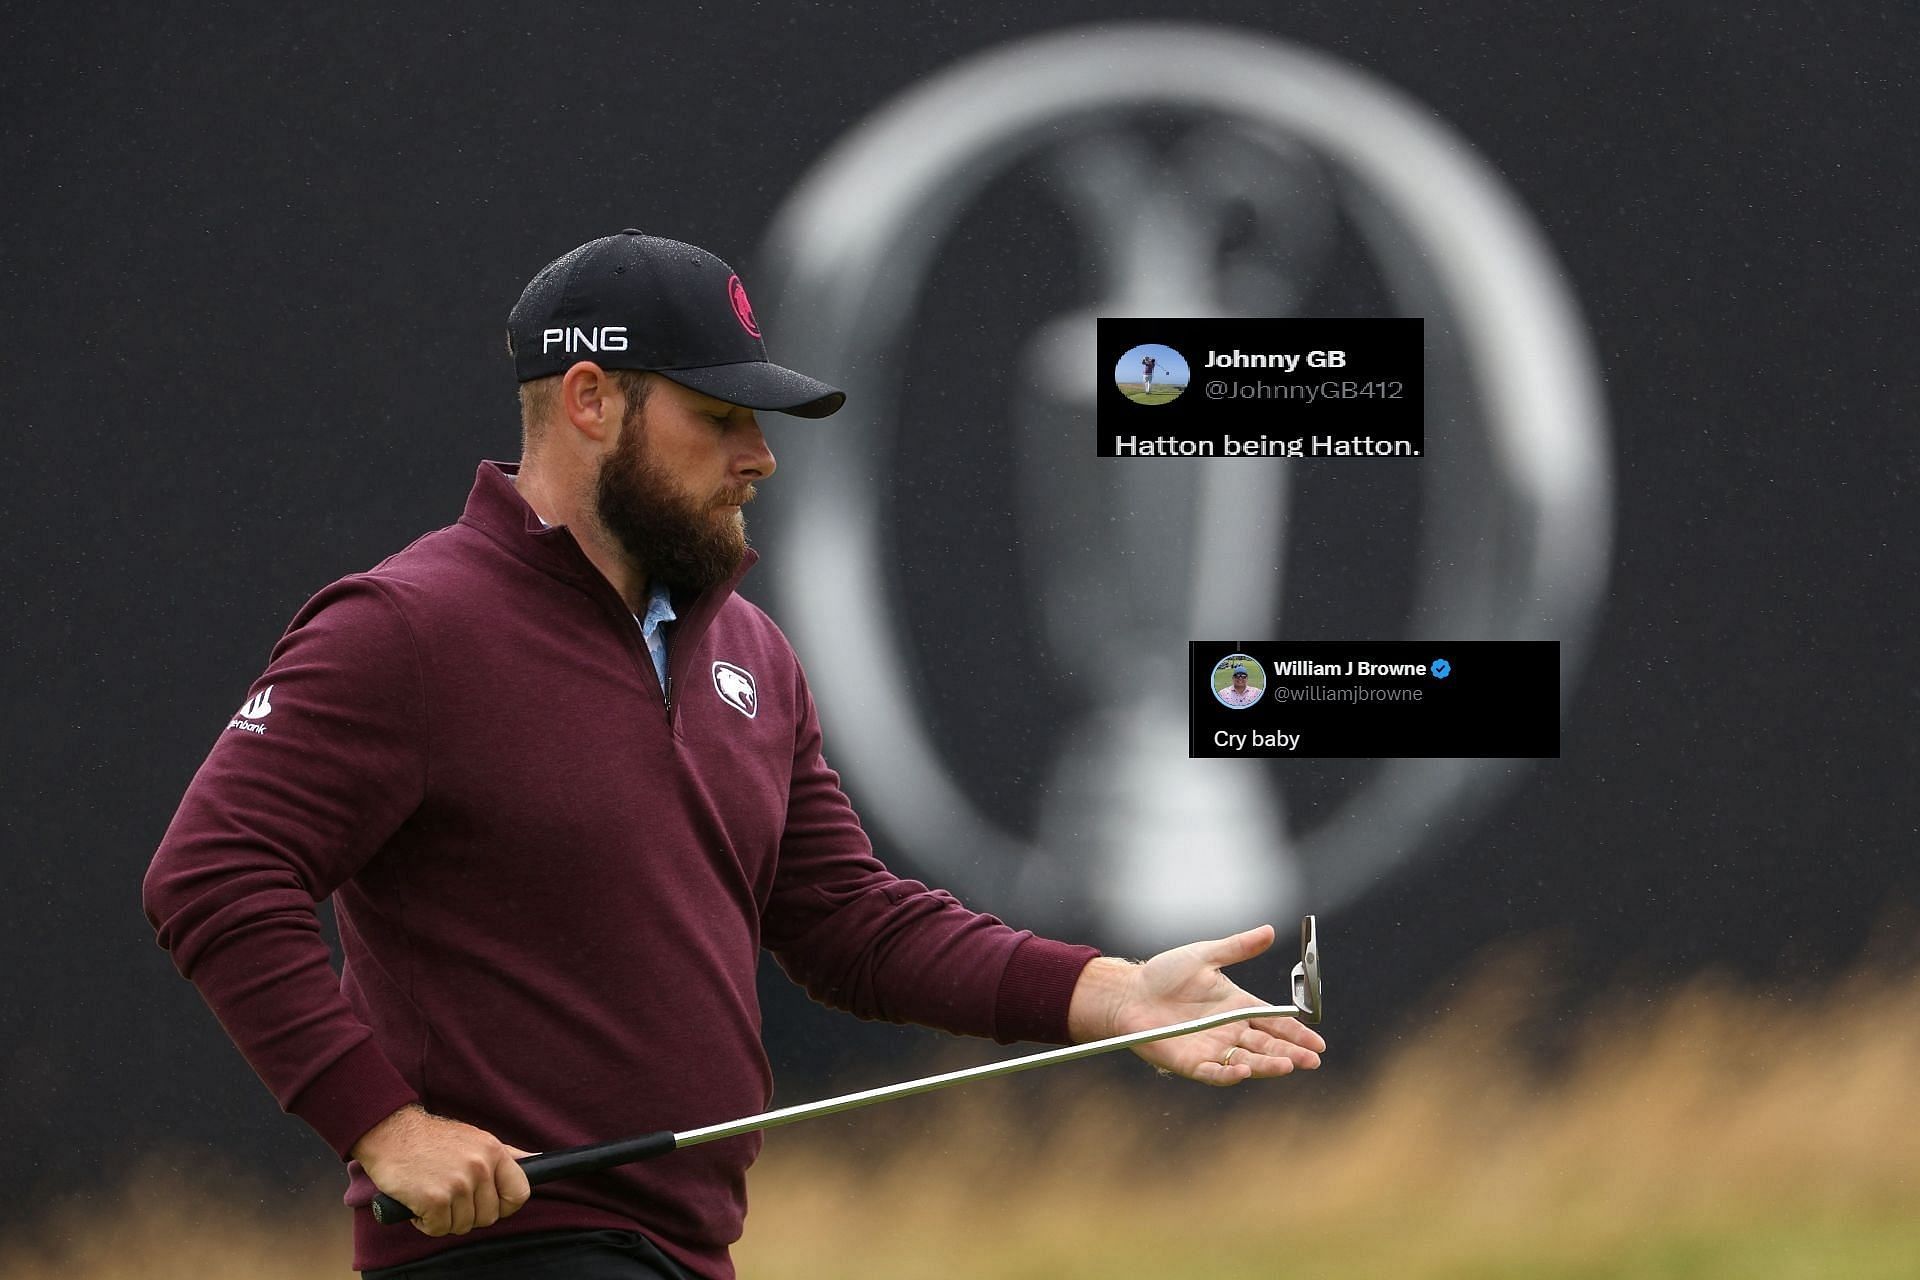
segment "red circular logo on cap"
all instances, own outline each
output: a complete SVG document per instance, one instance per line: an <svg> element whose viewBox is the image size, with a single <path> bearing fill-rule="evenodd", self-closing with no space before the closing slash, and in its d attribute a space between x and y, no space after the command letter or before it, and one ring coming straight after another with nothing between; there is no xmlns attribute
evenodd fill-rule
<svg viewBox="0 0 1920 1280"><path fill-rule="evenodd" d="M728 282L728 290L734 314L746 331L756 338L761 338L761 332L757 326L751 305L741 280L737 275L731 275Z"/></svg>

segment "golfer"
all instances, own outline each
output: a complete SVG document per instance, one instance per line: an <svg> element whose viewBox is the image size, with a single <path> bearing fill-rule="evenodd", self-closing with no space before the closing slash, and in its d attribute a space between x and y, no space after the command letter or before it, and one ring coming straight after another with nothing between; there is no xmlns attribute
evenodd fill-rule
<svg viewBox="0 0 1920 1280"><path fill-rule="evenodd" d="M1156 359L1150 355L1143 358L1143 395L1151 395L1153 372L1156 366Z"/></svg>
<svg viewBox="0 0 1920 1280"><path fill-rule="evenodd" d="M1264 693L1263 688L1250 685L1247 667L1236 665L1232 670L1229 686L1216 691L1216 696L1226 706L1234 708L1245 708L1254 705Z"/></svg>
<svg viewBox="0 0 1920 1280"><path fill-rule="evenodd" d="M521 390L523 446L519 463L483 462L458 521L325 588L300 609L190 786L145 878L145 909L162 942L282 1105L350 1162L356 1267L375 1277L730 1277L757 1134L530 1191L515 1156L649 1130L701 1126L764 1110L772 1090L754 982L763 947L815 998L857 1014L1008 1041L1079 1042L1260 1003L1220 972L1267 949L1270 928L1188 945L1139 965L1011 928L881 865L827 762L813 702L788 641L736 588L754 562L741 512L776 468L756 410L821 419L841 407L841 391L769 361L743 285L724 262L699 248L630 230L577 247L534 277L509 317L509 343ZM1138 1048L1148 1062L1208 1085L1316 1067L1322 1039L1293 1019L1261 1019ZM378 1188L418 1212L415 1230L375 1225L366 1206ZM314 911L333 898L345 964L336 977Z"/></svg>

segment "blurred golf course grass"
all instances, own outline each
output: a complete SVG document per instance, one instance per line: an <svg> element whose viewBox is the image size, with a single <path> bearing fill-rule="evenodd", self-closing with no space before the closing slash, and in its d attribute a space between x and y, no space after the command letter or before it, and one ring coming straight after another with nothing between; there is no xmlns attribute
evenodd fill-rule
<svg viewBox="0 0 1920 1280"><path fill-rule="evenodd" d="M1336 987L1330 991L1329 1055L1322 1073L1215 1094L1141 1072L1137 1089L1073 1066L819 1121L772 1135L752 1178L748 1235L734 1252L744 1280L843 1277L1144 1277L1201 1280L1287 1276L1521 1280L1887 1278L1920 1274L1920 979L1864 975L1822 990L1817 1005L1709 979L1582 1017L1549 1057L1530 1052L1535 983L1524 963L1501 966L1369 1065L1341 1058ZM331 1189L282 1213L229 1216L203 1183L155 1166L123 1193L54 1206L37 1238L0 1242L0 1278L88 1280L348 1276L346 1230Z"/></svg>
<svg viewBox="0 0 1920 1280"><path fill-rule="evenodd" d="M1186 383L1172 384L1161 384L1148 392L1143 383L1118 383L1120 390L1128 399L1136 403L1151 405L1163 404L1178 398L1186 389Z"/></svg>

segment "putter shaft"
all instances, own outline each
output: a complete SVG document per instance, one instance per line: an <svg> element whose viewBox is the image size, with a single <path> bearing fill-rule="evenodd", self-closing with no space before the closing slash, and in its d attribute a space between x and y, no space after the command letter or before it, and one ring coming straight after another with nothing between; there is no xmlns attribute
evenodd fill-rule
<svg viewBox="0 0 1920 1280"><path fill-rule="evenodd" d="M1322 999L1315 918L1307 915L1301 922L1301 960L1292 974L1294 1005L1259 1005L1211 1014L1195 1019L777 1109L735 1120L679 1132L661 1131L621 1140L554 1150L518 1159L531 1185L599 1172L683 1148L951 1087L969 1081L999 1077L1263 1017L1296 1017L1311 1024L1321 1021ZM410 1220L416 1215L404 1204L381 1192L370 1205L376 1221L384 1225Z"/></svg>
<svg viewBox="0 0 1920 1280"><path fill-rule="evenodd" d="M1173 1024L939 1074L778 1109L732 1121L688 1130L674 1135L675 1149L696 1145L937 1090L976 1080L990 1079L1202 1031L1234 1022L1264 1017L1298 1017L1304 1012L1297 1006L1254 1006Z"/></svg>
<svg viewBox="0 0 1920 1280"><path fill-rule="evenodd" d="M1188 1021L804 1103L678 1133L663 1131L614 1142L548 1151L519 1159L530 1185L589 1174L661 1155L679 1149L934 1091L975 1080L1004 1076L1261 1017L1292 1017L1307 1012L1298 1007L1263 1005L1210 1015ZM383 1225L410 1220L415 1216L410 1208L382 1192L371 1204L375 1219Z"/></svg>

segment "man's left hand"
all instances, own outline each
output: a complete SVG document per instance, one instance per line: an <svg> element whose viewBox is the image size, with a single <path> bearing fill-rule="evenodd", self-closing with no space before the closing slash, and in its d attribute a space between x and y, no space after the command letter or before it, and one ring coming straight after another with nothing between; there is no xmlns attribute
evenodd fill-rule
<svg viewBox="0 0 1920 1280"><path fill-rule="evenodd" d="M1086 965L1073 994L1069 1012L1069 1033L1077 1043L1169 1025L1223 1011L1267 1004L1230 981L1221 970L1266 952L1276 939L1272 926L1262 926L1224 939L1197 942L1163 952L1141 964L1103 956ZM1281 1076L1298 1069L1316 1069L1326 1045L1322 1037L1295 1018L1259 1018L1134 1047L1133 1052L1160 1069L1211 1085L1230 1086L1251 1078Z"/></svg>

